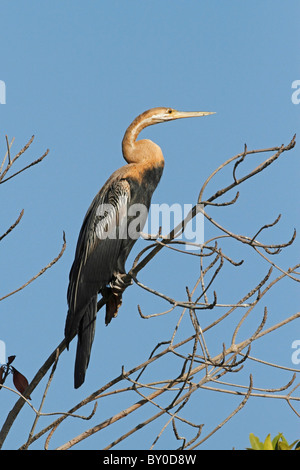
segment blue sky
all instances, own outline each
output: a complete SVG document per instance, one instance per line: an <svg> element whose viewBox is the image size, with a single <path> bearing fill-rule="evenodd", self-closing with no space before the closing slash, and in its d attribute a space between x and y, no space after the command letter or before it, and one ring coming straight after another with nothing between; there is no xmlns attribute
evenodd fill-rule
<svg viewBox="0 0 300 470"><path fill-rule="evenodd" d="M154 203L195 204L202 182L226 159L242 151L245 141L249 148L266 148L288 143L299 127L300 106L292 103L292 82L300 79L299 60L299 2L271 0L246 2L189 1L84 1L17 2L2 1L0 24L1 79L6 83L6 105L0 105L0 156L6 151L5 135L16 138L11 153L16 153L34 133L35 141L23 157L23 164L42 155L48 147L51 151L42 163L1 186L1 233L5 232L24 208L24 217L18 228L1 242L1 297L21 285L57 255L62 245L62 232L66 233L67 249L63 257L51 270L22 292L1 302L0 340L5 341L8 355L16 354L15 366L30 379L62 338L66 311L66 289L78 234L85 212L94 196L112 172L122 165L121 142L124 132L134 117L150 107L168 106L181 110L216 111L215 115L204 119L184 120L151 127L143 133L162 147L166 162L163 178L153 198ZM61 357L44 411L65 410L102 384L119 374L123 363L127 370L134 365L137 357L146 358L157 342L167 337L175 318L140 320L136 305L140 304L147 313L166 310L168 306L135 287L126 292L119 317L106 329L102 317L98 318L95 343L85 385L78 391L73 391L73 369L76 342ZM238 207L210 211L220 223L238 233L250 233L282 214L281 222L269 235L272 244L288 240L299 221L299 151L297 146L263 173L243 185ZM255 398L202 448L246 448L250 431L262 437L282 431L289 441L297 438L299 422L284 402ZM141 281L168 294L185 298L185 284L193 282L197 265L162 253L140 275ZM253 355L291 368L292 342L300 338L295 322L257 344ZM202 391L193 401L192 414L198 413L208 432L239 403L230 397ZM284 281L266 300L269 311L268 327L296 312L300 306L296 283ZM256 284L265 274L269 267L256 257L238 273L232 272L218 286L225 301L229 301L233 281L239 293L248 283ZM287 382L291 375L278 376L272 368L267 374L258 365L247 368L243 383L247 383L249 372L253 372L257 386L275 388ZM33 412L24 408L7 440L6 448L16 448L25 441L23 423L31 423ZM91 424L71 422L53 438L53 447L76 435ZM123 424L104 439L99 433L80 447L100 449L128 428ZM119 448L142 448L156 436L152 427ZM298 262L299 245L298 241L279 256L283 269ZM0 406L1 419L14 403L16 396L2 390ZM207 197L230 180L230 172L225 172L210 184ZM230 332L219 330L214 344L219 347ZM246 255L242 247L234 246L230 253L236 259ZM95 423L109 417L111 403L107 409L99 411ZM166 433L161 446L173 449L171 434ZM140 240L133 251L128 264L144 245ZM36 405L40 402L41 389L32 395ZM205 233L211 237L214 229L206 224ZM253 326L261 316L264 304L258 310ZM127 405L120 399L117 410ZM199 320L207 323L206 313ZM262 161L255 156L255 165Z"/></svg>

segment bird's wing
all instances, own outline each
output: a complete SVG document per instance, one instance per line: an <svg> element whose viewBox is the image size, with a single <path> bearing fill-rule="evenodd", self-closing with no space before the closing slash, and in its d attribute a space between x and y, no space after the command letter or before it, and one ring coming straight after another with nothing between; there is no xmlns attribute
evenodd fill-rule
<svg viewBox="0 0 300 470"><path fill-rule="evenodd" d="M79 236L74 261L70 272L68 292L67 296L69 308L65 332L67 338L75 330L77 330L85 307L89 302L92 296L96 295L102 287L109 283L117 267L117 263L123 239L127 234L127 212L131 197L129 182L121 179L110 184L108 188L103 187L93 201L85 217Z"/></svg>

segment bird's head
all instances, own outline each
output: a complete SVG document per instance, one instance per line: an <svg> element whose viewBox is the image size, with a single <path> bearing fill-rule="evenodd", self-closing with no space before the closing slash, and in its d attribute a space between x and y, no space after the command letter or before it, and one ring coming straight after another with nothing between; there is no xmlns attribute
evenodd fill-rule
<svg viewBox="0 0 300 470"><path fill-rule="evenodd" d="M140 159L141 147L144 146L146 152L150 155L149 145L151 144L153 148L157 153L159 149L159 158L162 159L162 154L159 147L148 139L144 139L137 142L137 137L144 128L159 123L185 118L206 116L216 113L212 112L186 112L178 111L172 108L162 107L156 107L148 110L139 115L130 125L125 133L122 144L123 156L128 163L137 161L137 156L132 154L137 151L137 144L139 153L138 159ZM147 143L147 149L145 146Z"/></svg>
<svg viewBox="0 0 300 470"><path fill-rule="evenodd" d="M160 107L156 108L153 108L143 113L146 121L148 122L148 125L179 119L183 118L198 117L210 115L216 113L212 112L198 112L200 111L192 112L186 112L178 111L172 108Z"/></svg>

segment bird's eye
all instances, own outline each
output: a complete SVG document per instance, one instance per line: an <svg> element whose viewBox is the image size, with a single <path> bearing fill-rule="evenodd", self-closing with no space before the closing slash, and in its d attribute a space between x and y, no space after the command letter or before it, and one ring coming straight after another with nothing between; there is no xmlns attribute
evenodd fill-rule
<svg viewBox="0 0 300 470"><path fill-rule="evenodd" d="M170 114L172 114L173 110L172 109L168 109L167 113Z"/></svg>

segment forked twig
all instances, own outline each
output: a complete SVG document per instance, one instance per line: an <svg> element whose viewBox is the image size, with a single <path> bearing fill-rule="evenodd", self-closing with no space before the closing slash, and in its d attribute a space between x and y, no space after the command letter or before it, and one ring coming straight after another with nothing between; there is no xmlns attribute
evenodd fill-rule
<svg viewBox="0 0 300 470"><path fill-rule="evenodd" d="M48 433L44 447L49 449L50 441L55 431L68 416L74 416L79 409L89 403L96 402L91 416L95 415L97 401L113 395L120 396L126 392L135 398L122 409L59 446L58 449L68 449L97 432L103 431L113 424L132 415L143 407L156 410L140 422L104 447L110 449L144 427L165 416L165 420L153 441L153 446L161 439L166 429L172 427L174 438L182 443L180 449L194 449L198 447L220 429L238 412L243 408L250 397L268 395L277 397L276 393L289 389L294 383L295 377L279 389L254 389L251 374L249 386L228 383L228 393L244 396L241 403L206 436L202 438L203 425L183 418L182 410L190 404L190 398L202 389L221 391L221 376L239 371L247 360L252 360L250 349L253 342L299 318L297 313L266 329L267 306L262 319L253 332L248 332L245 338L237 342L241 327L265 295L282 279L299 280L298 265L284 270L280 268L281 274L271 281L272 267L278 267L274 262L265 277L253 288L248 288L245 295L231 303L217 302L217 294L213 287L224 272L226 265L238 269L244 261L234 261L220 243L230 240L248 247L253 253L258 252L269 264L270 260L264 254L276 255L278 251L292 244L296 236L295 232L289 242L282 244L263 244L256 239L263 231L275 226L280 221L280 215L273 223L264 225L253 235L239 235L224 227L211 217L203 207L226 207L238 201L239 193L229 202L216 202L219 198L238 185L258 174L278 159L280 155L294 147L295 135L288 145L266 149L248 151L246 144L243 152L229 159L215 170L202 186L197 203L185 218L166 236L161 236L161 229L158 234L145 236L150 243L136 257L128 275L139 287L171 304L170 308L160 313L144 315L139 305L138 310L142 318L156 318L166 314L175 319L173 328L167 340L158 342L148 357L127 371L122 367L122 373L86 397L43 429L36 433L36 425L41 416L47 415L41 411L60 355L67 346L64 340L55 348L10 412L0 434L0 446L3 443L13 423L28 397L52 366L52 370L42 400L26 442L21 448L25 449L42 436ZM193 260L200 260L198 277L191 288L186 287L187 301L178 300L143 284L137 279L138 275L163 248L177 251L180 256L185 254L183 247L190 243L177 240L186 226L200 211L219 233L201 246L194 244ZM207 336L208 332L234 314L239 315L232 329L231 343L226 346L227 342L220 336L218 352L212 354ZM203 201L203 193L211 179L220 171L233 162L232 182ZM176 374L149 381L147 372L163 359L168 357L177 362ZM237 171L249 156L266 152L276 152L253 170L241 177L237 177ZM47 153L21 170L3 179L14 163L32 143L33 139L12 159L10 146L6 137L7 151L7 165L0 177L4 182L42 160ZM65 248L65 238L61 254L28 282L2 299L19 291L43 273L61 257ZM291 396L297 387L281 397L294 409L292 403L298 400ZM182 424L193 430L192 438L181 433ZM0 240L14 229L21 219L22 214L2 236ZM98 311L107 303L107 297L98 301ZM182 325L189 326L189 334L184 333ZM214 299L209 302L209 292ZM180 309L180 315L173 314ZM222 310L217 316L217 308Z"/></svg>

